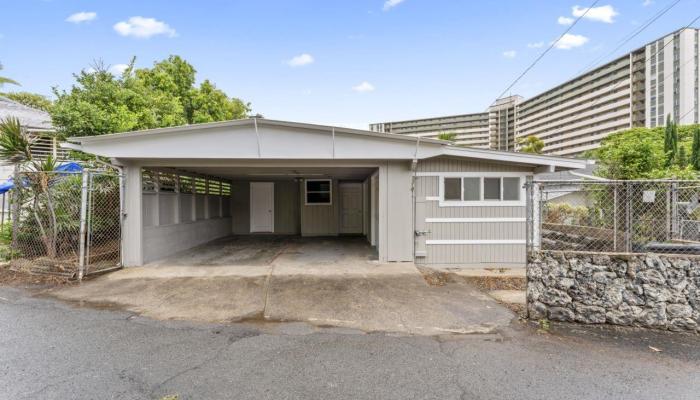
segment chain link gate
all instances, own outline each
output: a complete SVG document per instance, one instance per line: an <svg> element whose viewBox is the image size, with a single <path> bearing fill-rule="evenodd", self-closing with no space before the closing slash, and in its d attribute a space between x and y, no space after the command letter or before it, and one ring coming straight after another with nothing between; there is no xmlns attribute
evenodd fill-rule
<svg viewBox="0 0 700 400"><path fill-rule="evenodd" d="M86 275L103 272L121 267L121 244L124 177L115 172L85 170L81 172L21 172L15 176L15 181L20 183L13 190L12 242L10 254L12 269L34 273L49 274L81 279Z"/></svg>

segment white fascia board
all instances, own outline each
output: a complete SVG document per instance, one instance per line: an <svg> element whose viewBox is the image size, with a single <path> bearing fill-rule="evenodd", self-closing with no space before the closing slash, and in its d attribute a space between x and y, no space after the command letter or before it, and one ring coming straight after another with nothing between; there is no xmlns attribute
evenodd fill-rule
<svg viewBox="0 0 700 400"><path fill-rule="evenodd" d="M472 148L459 148L448 146L444 146L443 151L444 155L459 157L506 162L534 165L538 166L542 165L553 166L568 169L577 169L584 168L591 163L589 160L581 160L568 158L536 155L527 153L520 153L491 150Z"/></svg>

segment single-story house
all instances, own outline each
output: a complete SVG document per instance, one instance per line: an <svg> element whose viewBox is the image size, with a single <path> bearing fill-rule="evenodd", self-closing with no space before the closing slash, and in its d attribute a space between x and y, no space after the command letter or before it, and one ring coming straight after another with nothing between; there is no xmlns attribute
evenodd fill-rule
<svg viewBox="0 0 700 400"><path fill-rule="evenodd" d="M140 266L228 235L364 236L375 247L380 262L414 262L422 264L450 264L456 266L523 266L525 261L525 179L538 172L585 168L586 160L458 147L444 141L320 125L253 118L247 119L69 139L66 146L112 159L112 163L123 168L125 178L123 252L124 266Z"/></svg>

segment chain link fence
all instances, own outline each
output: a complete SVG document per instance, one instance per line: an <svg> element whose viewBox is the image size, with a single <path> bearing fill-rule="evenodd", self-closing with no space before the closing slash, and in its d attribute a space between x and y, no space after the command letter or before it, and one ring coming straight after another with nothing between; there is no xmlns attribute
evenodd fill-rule
<svg viewBox="0 0 700 400"><path fill-rule="evenodd" d="M560 181L528 182L527 187L527 241L529 250L556 250L604 252L700 254L700 181L688 181L650 180L646 181Z"/></svg>
<svg viewBox="0 0 700 400"><path fill-rule="evenodd" d="M15 177L16 185L12 192L12 234L10 255L12 268L18 270L80 278L86 275L121 267L122 193L123 179L119 174L108 171L86 171L77 173L52 171L48 172L22 172Z"/></svg>

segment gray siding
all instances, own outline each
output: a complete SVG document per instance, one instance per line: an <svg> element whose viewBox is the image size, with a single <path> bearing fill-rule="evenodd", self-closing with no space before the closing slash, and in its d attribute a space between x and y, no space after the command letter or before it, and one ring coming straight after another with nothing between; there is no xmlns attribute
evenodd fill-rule
<svg viewBox="0 0 700 400"><path fill-rule="evenodd" d="M388 226L386 240L388 261L414 261L414 232L413 209L412 183L413 175L408 161L390 161L388 164L386 186L387 222Z"/></svg>
<svg viewBox="0 0 700 400"><path fill-rule="evenodd" d="M332 182L332 196L331 205L305 205L303 181L299 183L299 196L301 208L301 236L333 236L338 235L339 227L338 228L339 214L338 182L334 179Z"/></svg>
<svg viewBox="0 0 700 400"><path fill-rule="evenodd" d="M456 266L471 267L501 266L506 267L525 266L525 244L426 244L426 257L417 257L416 262L427 264L452 264ZM526 218L525 206L488 206L440 207L439 201L425 199L439 196L439 176L418 176L416 183L416 197L418 202L422 202L426 218ZM429 232L424 238L429 241L436 240L525 240L525 222L423 222L423 227ZM417 171L424 173L461 172L533 172L530 167L474 161L457 160L444 157L419 162Z"/></svg>
<svg viewBox="0 0 700 400"><path fill-rule="evenodd" d="M299 223L299 186L295 181L287 180L282 181L274 181L274 226L275 234L297 234L300 232ZM250 181L233 181L231 189L231 202L232 230L234 234L250 234ZM262 180L256 180L257 183Z"/></svg>

